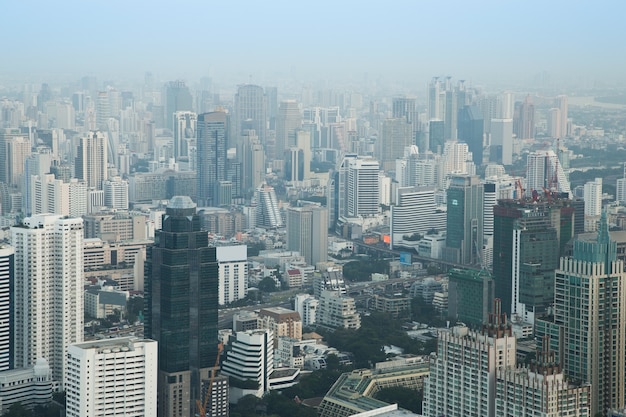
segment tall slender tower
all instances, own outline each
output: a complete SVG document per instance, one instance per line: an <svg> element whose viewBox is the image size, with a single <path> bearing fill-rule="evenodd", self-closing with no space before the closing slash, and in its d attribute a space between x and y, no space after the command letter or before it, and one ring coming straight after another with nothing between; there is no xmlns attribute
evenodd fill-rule
<svg viewBox="0 0 626 417"><path fill-rule="evenodd" d="M570 380L590 383L592 388L591 403L591 416L601 411L604 415L608 409L623 409L625 405L626 333L626 277L623 261L617 261L617 243L610 238L606 213L603 211L596 242L575 240L572 258L561 258L560 267L556 270L554 309L554 322L562 328L561 350L563 354L561 361Z"/></svg>
<svg viewBox="0 0 626 417"><path fill-rule="evenodd" d="M230 120L228 114L224 112L212 112L199 115L197 125L197 200L199 205L211 206L218 203L217 198L216 191L219 181L227 181L227 151L229 144L229 126Z"/></svg>
<svg viewBox="0 0 626 417"><path fill-rule="evenodd" d="M78 153L75 162L75 176L85 181L88 187L92 187L102 191L103 183L108 177L107 139L105 133L98 131L92 132L81 138L78 148Z"/></svg>
<svg viewBox="0 0 626 417"><path fill-rule="evenodd" d="M39 358L48 359L54 380L63 383L67 361L66 352L69 345L83 340L84 304L83 283L84 279L83 256L83 220L79 218L65 218L60 215L46 214L25 218L23 224L11 228L12 241L15 251L15 284L14 349L15 368L33 366Z"/></svg>
<svg viewBox="0 0 626 417"><path fill-rule="evenodd" d="M247 84L239 85L235 98L234 119L232 127L232 139L234 144L238 145L242 143L242 137L245 130L254 130L262 144L265 144L267 126L268 112L267 98L263 88L257 85Z"/></svg>
<svg viewBox="0 0 626 417"><path fill-rule="evenodd" d="M0 342L0 371L5 371L13 368L13 351L14 339L12 334L14 313L14 306L11 300L14 290L14 249L10 246L0 245Z"/></svg>
<svg viewBox="0 0 626 417"><path fill-rule="evenodd" d="M446 258L457 263L472 265L480 264L481 259L483 232L483 199L484 188L480 181L479 177L470 175L459 175L452 177L447 193L447 224L446 247Z"/></svg>
<svg viewBox="0 0 626 417"><path fill-rule="evenodd" d="M197 117L196 113L188 111L179 111L172 115L173 119L174 149L174 156L178 162L182 158L189 158L189 149L190 145L195 144L196 139Z"/></svg>
<svg viewBox="0 0 626 417"><path fill-rule="evenodd" d="M295 100L287 100L281 102L278 111L278 115L276 121L276 134L275 155L277 159L282 159L285 151L291 146L294 145L295 139L295 134L296 130L301 128L302 124L302 116L298 104Z"/></svg>
<svg viewBox="0 0 626 417"><path fill-rule="evenodd" d="M319 262L327 261L328 231L328 212L326 208L313 205L309 205L304 207L296 207L287 209L287 249L298 251L304 256L307 263L314 266Z"/></svg>
<svg viewBox="0 0 626 417"><path fill-rule="evenodd" d="M188 87L186 86L185 82L181 80L169 82L166 87L166 111L165 118L167 125L170 129L174 129L174 122L173 113L180 111L192 111L193 99Z"/></svg>
<svg viewBox="0 0 626 417"><path fill-rule="evenodd" d="M216 258L216 249L208 246L208 234L201 230L200 218L196 213L196 206L188 196L176 196L171 199L164 216L162 229L157 232L154 244L147 253L145 291L145 337L158 340L158 381L159 415L189 417L194 415L196 400L201 398L201 381L208 378L214 364L218 350L217 328L218 288L218 264Z"/></svg>

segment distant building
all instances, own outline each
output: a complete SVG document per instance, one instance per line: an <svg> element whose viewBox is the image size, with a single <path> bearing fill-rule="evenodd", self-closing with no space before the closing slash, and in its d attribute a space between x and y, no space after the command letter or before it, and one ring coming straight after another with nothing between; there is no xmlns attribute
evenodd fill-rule
<svg viewBox="0 0 626 417"><path fill-rule="evenodd" d="M248 276L247 249L247 245L237 245L233 246L216 246L216 255L219 267L219 285L218 289L219 295L218 301L220 305L228 304L246 297L248 289Z"/></svg>
<svg viewBox="0 0 626 417"><path fill-rule="evenodd" d="M15 305L11 300L15 291L15 259L15 252L13 247L0 244L0 342L0 372L8 370L13 368L14 356L14 339L13 330L14 326L13 322ZM0 416L4 410L0 409Z"/></svg>
<svg viewBox="0 0 626 417"><path fill-rule="evenodd" d="M469 326L479 326L488 320L489 306L493 305L494 295L494 278L486 271L479 271L467 269L455 269L450 270L448 274L449 279L448 290L448 317L454 322L459 321Z"/></svg>
<svg viewBox="0 0 626 417"><path fill-rule="evenodd" d="M292 207L287 210L287 249L300 252L300 254L304 256L307 263L314 266L319 262L326 262L328 253L328 213L327 208L313 205L307 205L303 207Z"/></svg>
<svg viewBox="0 0 626 417"><path fill-rule="evenodd" d="M453 176L447 192L447 225L445 258L450 261L457 263L469 265L475 265L480 263L481 259L483 232L483 199L484 187L477 176Z"/></svg>
<svg viewBox="0 0 626 417"><path fill-rule="evenodd" d="M313 325L316 321L316 317L317 311L319 304L319 300L313 296L308 294L297 294L295 297L295 310L299 313L302 321L303 326L309 326Z"/></svg>
<svg viewBox="0 0 626 417"><path fill-rule="evenodd" d="M277 337L284 336L300 340L302 337L302 321L299 313L295 311L281 307L268 307L260 310L259 315L259 328L271 330L274 338L274 346L277 347Z"/></svg>
<svg viewBox="0 0 626 417"><path fill-rule="evenodd" d="M483 161L483 135L484 133L483 118L481 110L475 106L464 106L458 110L457 129L457 137L460 142L464 142L468 144L469 150L473 156L473 160L476 165L481 165Z"/></svg>
<svg viewBox="0 0 626 417"><path fill-rule="evenodd" d="M341 294L337 291L325 290L320 295L318 311L316 322L320 325L332 328L342 328L359 329L361 325L361 319L359 313L357 313L354 299Z"/></svg>
<svg viewBox="0 0 626 417"><path fill-rule="evenodd" d="M376 294L374 297L374 310L390 314L394 319L406 318L410 317L410 298L404 296L382 295Z"/></svg>

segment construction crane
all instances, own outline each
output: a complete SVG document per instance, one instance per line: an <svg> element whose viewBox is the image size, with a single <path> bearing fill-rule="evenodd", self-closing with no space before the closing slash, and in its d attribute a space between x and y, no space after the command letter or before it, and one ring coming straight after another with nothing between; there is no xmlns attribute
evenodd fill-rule
<svg viewBox="0 0 626 417"><path fill-rule="evenodd" d="M216 357L215 363L211 374L204 399L204 401L196 400L196 405L198 409L198 416L203 417L208 417L206 409L207 409L208 402L212 392L213 383L216 375L220 357L223 351L223 344L221 341L218 345L218 351ZM202 381L200 389L202 392Z"/></svg>

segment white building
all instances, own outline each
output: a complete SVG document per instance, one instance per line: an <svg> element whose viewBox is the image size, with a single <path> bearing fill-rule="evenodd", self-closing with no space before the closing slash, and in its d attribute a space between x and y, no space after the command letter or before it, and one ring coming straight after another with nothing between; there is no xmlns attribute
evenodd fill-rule
<svg viewBox="0 0 626 417"><path fill-rule="evenodd" d="M216 246L216 255L219 267L218 301L220 305L228 304L246 297L248 288L247 245L238 245L234 246Z"/></svg>
<svg viewBox="0 0 626 417"><path fill-rule="evenodd" d="M380 189L379 162L373 159L354 159L349 161L347 180L347 211L346 213L347 217L369 216L378 214L380 201Z"/></svg>
<svg viewBox="0 0 626 417"><path fill-rule="evenodd" d="M83 231L83 220L79 218L64 218L59 215L44 214L26 218L21 226L11 227L12 243L15 250L15 309L14 313L15 367L27 367L35 364L37 359L46 358L50 364L53 378L62 383L67 360L66 353L68 345L83 341L84 304Z"/></svg>
<svg viewBox="0 0 626 417"><path fill-rule="evenodd" d="M61 214L67 216L77 217L87 214L87 190L85 182L74 179L67 183L55 178L54 174L47 174L40 176L32 176L29 184L30 188L27 198L30 200L29 207L32 215L37 215L47 213Z"/></svg>
<svg viewBox="0 0 626 417"><path fill-rule="evenodd" d="M11 326L11 296L14 271L14 250L11 246L7 246L0 244L0 371L5 371L9 369L10 362L11 344L14 344Z"/></svg>
<svg viewBox="0 0 626 417"><path fill-rule="evenodd" d="M108 174L108 142L106 133L98 132L90 132L84 137L80 139L75 166L75 173L76 177L85 181L89 187L94 187L101 190L104 182L107 178Z"/></svg>
<svg viewBox="0 0 626 417"><path fill-rule="evenodd" d="M12 405L19 402L23 406L30 409L38 405L45 406L51 402L54 385L51 375L50 367L45 359L39 358L33 367L14 369L0 372L0 415L4 415Z"/></svg>
<svg viewBox="0 0 626 417"><path fill-rule="evenodd" d="M237 383L231 380L229 401L234 404L241 398L246 395L252 394L260 398L265 393L269 391L269 379L272 372L274 364L273 353L273 331L266 329L261 330L253 330L241 332L237 332L234 339L231 344L231 349L227 351L226 358L222 365L222 374L233 377L241 381L245 381L249 380L257 383L257 389L239 387Z"/></svg>
<svg viewBox="0 0 626 417"><path fill-rule="evenodd" d="M128 181L120 179L122 177L115 177L103 182L104 200L104 205L112 209L121 210L128 210L129 206L129 194Z"/></svg>
<svg viewBox="0 0 626 417"><path fill-rule="evenodd" d="M316 318L319 302L314 296L307 294L297 294L295 297L295 310L299 313L302 320L302 326L311 326L316 322Z"/></svg>
<svg viewBox="0 0 626 417"><path fill-rule="evenodd" d="M511 165L513 162L513 119L491 119L491 145L490 152L496 152L496 155L490 155L491 161L495 160L499 163L506 165Z"/></svg>
<svg viewBox="0 0 626 417"><path fill-rule="evenodd" d="M67 353L68 359L66 382L66 417L112 417L116 416L133 417L157 417L157 383L158 355L157 342L152 340L144 340L132 337L125 337L76 344L69 346Z"/></svg>
<svg viewBox="0 0 626 417"><path fill-rule="evenodd" d="M391 241L390 248L393 249L397 242L401 242L404 236L410 236L414 234L423 234L430 230L433 226L432 218L436 210L435 197L435 189L432 187L402 187L397 189L396 196L396 205L391 205L390 234Z"/></svg>
<svg viewBox="0 0 626 417"><path fill-rule="evenodd" d="M585 216L600 216L602 211L602 185L603 183L602 178L595 178L595 180L587 182L584 186L584 212Z"/></svg>
<svg viewBox="0 0 626 417"><path fill-rule="evenodd" d="M283 221L281 215L277 198L273 187L265 184L256 189L255 197L256 205L255 226L265 228L278 228L283 226Z"/></svg>
<svg viewBox="0 0 626 417"><path fill-rule="evenodd" d="M527 157L526 181L526 194L530 196L533 190L540 192L545 188L549 189L553 188L559 192L565 192L571 197L571 189L563 168L563 164L559 162L556 154L551 150L543 150L530 153Z"/></svg>
<svg viewBox="0 0 626 417"><path fill-rule="evenodd" d="M353 298L343 295L337 291L325 290L321 293L316 321L318 324L332 328L342 328L359 329L361 325L361 319L359 314L356 310L355 302Z"/></svg>

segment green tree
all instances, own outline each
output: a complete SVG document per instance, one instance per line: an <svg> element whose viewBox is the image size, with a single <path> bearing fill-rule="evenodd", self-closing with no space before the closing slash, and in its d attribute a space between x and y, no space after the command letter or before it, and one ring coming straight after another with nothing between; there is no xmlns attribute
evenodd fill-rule
<svg viewBox="0 0 626 417"><path fill-rule="evenodd" d="M273 278L271 277L265 277L259 282L258 286L259 290L266 292L276 292L277 290L276 284Z"/></svg>
<svg viewBox="0 0 626 417"><path fill-rule="evenodd" d="M33 417L33 413L32 411L27 409L19 402L12 404L9 408L7 413L3 414L3 417Z"/></svg>

